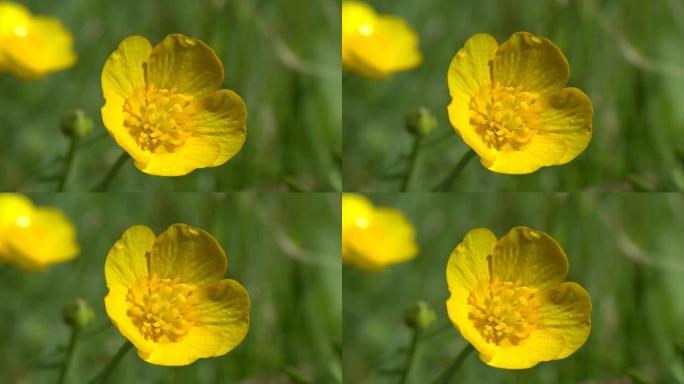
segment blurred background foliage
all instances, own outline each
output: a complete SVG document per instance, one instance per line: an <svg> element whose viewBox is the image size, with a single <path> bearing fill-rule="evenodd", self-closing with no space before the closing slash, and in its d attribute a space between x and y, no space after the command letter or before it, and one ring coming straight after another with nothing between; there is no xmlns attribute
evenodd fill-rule
<svg viewBox="0 0 684 384"><path fill-rule="evenodd" d="M78 296L85 299L95 308L96 320L81 336L67 382L84 384L107 363L125 340L112 325L104 310L105 281L104 264L106 254L125 229L134 224L146 224L158 234L174 223L181 222L207 230L218 240L228 255L228 278L236 279L247 288L252 302L250 329L246 339L229 354L216 358L204 359L185 367L166 367L149 365L137 357L134 350L128 353L117 369L112 381L116 383L311 383L341 383L341 316L340 205L338 196L331 194L241 194L237 195L211 194L140 195L134 194L74 194L63 195L30 195L37 204L54 206L63 210L77 227L82 251L80 257L72 262L56 265L43 272L23 272L7 265L0 266L0 383L55 383L59 372L70 330L61 320L62 306Z"/></svg>
<svg viewBox="0 0 684 384"><path fill-rule="evenodd" d="M572 73L569 85L580 88L590 95L594 109L594 137L586 151L569 164L544 169L527 176L503 175L489 172L474 159L454 185L453 190L476 192L497 190L502 191L669 191L684 190L684 109L678 107L684 97L684 54L681 45L684 35L684 3L678 0L643 1L635 0L518 0L451 1L367 0L378 12L400 15L418 32L424 57L423 64L415 70L399 73L384 81L373 81L346 72L343 77L343 167L344 189L348 191L398 191L411 147L412 137L405 132L403 116L421 106L427 107L438 117L439 127L424 140L409 190L429 191L444 178L468 149L449 124L446 106L450 101L447 85L447 70L452 58L470 36L480 32L490 33L501 43L518 31L527 31L548 37L561 48L569 61Z"/></svg>
<svg viewBox="0 0 684 384"><path fill-rule="evenodd" d="M149 176L137 170L129 160L112 185L112 190L123 191L151 190L156 191L310 190L329 191L341 189L340 160L341 147L340 0L253 0L143 1L21 0L34 14L53 15L61 19L74 35L79 60L76 66L66 71L50 75L40 81L22 81L7 75L0 76L0 190L23 191L55 191L69 142L59 131L61 116L73 109L82 107L96 123L96 129L80 146L66 190L87 192L101 179L122 151L109 136L102 125L99 110L103 104L100 77L105 60L125 37L136 34L145 36L155 44L171 33L181 33L201 39L211 46L223 62L225 69L224 87L235 91L242 96L248 107L248 134L246 144L236 156L223 166L196 171L186 177L168 178Z"/></svg>
<svg viewBox="0 0 684 384"><path fill-rule="evenodd" d="M543 363L531 369L518 371L497 370L482 363L475 353L471 354L454 377L453 382L464 383L684 383L684 292L681 285L684 280L684 241L681 230L684 226L684 197L680 194L538 194L455 195L443 194L377 194L369 196L376 204L400 208L415 225L421 252L414 261L395 265L380 273L364 273L346 265L343 269L343 361L345 382L362 384L379 383L398 383L412 332L403 322L404 311L420 300L424 300L437 312L437 320L421 341L408 383L430 383L452 363L466 343L447 318L445 303L448 297L445 272L449 255L470 229L487 226L500 238L514 226L523 225L546 232L556 239L568 255L570 267L567 280L581 283L591 295L593 306L593 326L589 339L579 351L564 360Z"/></svg>

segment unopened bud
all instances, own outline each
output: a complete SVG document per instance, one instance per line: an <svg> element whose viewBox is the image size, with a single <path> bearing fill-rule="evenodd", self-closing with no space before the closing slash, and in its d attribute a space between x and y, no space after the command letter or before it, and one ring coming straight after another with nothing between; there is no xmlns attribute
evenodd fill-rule
<svg viewBox="0 0 684 384"><path fill-rule="evenodd" d="M421 332L426 330L435 322L436 318L435 312L431 309L427 303L423 301L418 301L413 307L406 311L404 319L406 324L410 327L416 330Z"/></svg>
<svg viewBox="0 0 684 384"><path fill-rule="evenodd" d="M70 326L79 329L83 329L92 323L95 317L94 312L85 300L81 299L77 299L65 305L63 311L63 320Z"/></svg>
<svg viewBox="0 0 684 384"><path fill-rule="evenodd" d="M406 119L406 128L411 134L419 136L426 136L437 127L437 120L428 108L420 107L417 109L407 114Z"/></svg>
<svg viewBox="0 0 684 384"><path fill-rule="evenodd" d="M63 133L67 136L74 139L80 139L88 135L93 130L93 122L86 114L83 110L77 109L65 114L62 119L61 128Z"/></svg>

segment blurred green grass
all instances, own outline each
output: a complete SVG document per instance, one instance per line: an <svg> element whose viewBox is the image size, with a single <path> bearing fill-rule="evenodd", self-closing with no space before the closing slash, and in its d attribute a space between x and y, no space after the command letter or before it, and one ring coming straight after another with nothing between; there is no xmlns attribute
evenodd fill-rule
<svg viewBox="0 0 684 384"><path fill-rule="evenodd" d="M423 299L437 312L437 321L420 346L409 383L430 383L452 363L466 342L449 322L444 304L448 296L445 273L448 257L467 232L475 227L488 227L500 238L513 226L523 225L546 232L556 239L567 253L570 266L568 280L581 283L591 295L593 306L593 322L591 336L581 349L564 360L543 363L531 369L519 371L498 370L482 363L475 353L469 356L453 380L461 383L684 383L684 292L681 287L684 276L683 240L681 234L684 223L684 197L680 194L481 194L376 194L368 196L377 204L401 209L415 225L421 251L414 261L393 266L381 273L363 273L347 265L343 269L343 361L345 382L358 384L399 383L399 375L391 372L403 368L411 332L403 323L404 310Z"/></svg>
<svg viewBox="0 0 684 384"><path fill-rule="evenodd" d="M96 310L96 320L79 343L68 382L84 383L105 365L125 340L111 324L104 310L103 298L106 293L104 262L107 252L125 229L134 224L146 224L158 234L174 223L181 222L207 230L218 240L228 255L228 278L236 279L247 288L252 302L250 330L242 344L225 356L201 360L189 366L175 368L150 365L139 359L133 350L126 356L113 377L115 383L341 383L341 324L340 205L338 196L331 194L267 194L145 194L94 194L30 195L37 204L55 206L63 210L77 226L82 251L80 257L72 262L56 265L43 272L23 272L6 265L0 267L0 383L52 383L56 381L61 361L70 330L61 321L62 305L78 296L86 299ZM301 377L302 381L289 380L288 375Z"/></svg>
<svg viewBox="0 0 684 384"><path fill-rule="evenodd" d="M385 81L372 81L347 72L343 79L343 169L344 191L397 191L401 182L397 174L404 171L412 139L404 130L404 115L420 106L429 107L439 120L439 127L425 140L409 190L429 191L448 174L468 148L449 124L446 106L450 101L446 77L448 67L453 56L474 33L489 32L501 43L518 31L527 31L548 37L558 45L569 60L572 72L569 85L582 89L591 97L594 109L594 137L586 151L568 165L543 169L531 175L521 176L502 175L490 172L475 161L469 164L454 186L453 190L473 192L500 191L684 191L684 110L678 107L684 97L684 55L680 45L684 35L684 5L676 0L646 2L635 0L608 1L604 0L509 0L452 1L368 0L379 12L398 15L406 19L420 37L425 62L417 69L397 74Z"/></svg>
<svg viewBox="0 0 684 384"><path fill-rule="evenodd" d="M145 36L155 44L171 33L181 33L202 39L214 49L223 62L225 69L224 87L234 90L244 98L248 108L248 133L245 145L238 155L223 166L196 171L185 177L169 178L150 176L138 171L129 161L115 180L112 191L181 191L292 190L331 191L341 189L340 161L341 143L340 0L260 0L143 1L23 0L33 13L53 15L61 19L74 34L79 60L73 69L50 75L40 81L21 81L7 75L0 75L0 190L53 191L58 187L54 176L60 174L68 143L59 130L61 116L75 108L83 108L96 123L95 131L78 152L73 172L67 185L68 191L88 191L100 180L122 151L106 133L102 124L99 110L104 103L100 82L101 70L106 59L125 37L136 34Z"/></svg>

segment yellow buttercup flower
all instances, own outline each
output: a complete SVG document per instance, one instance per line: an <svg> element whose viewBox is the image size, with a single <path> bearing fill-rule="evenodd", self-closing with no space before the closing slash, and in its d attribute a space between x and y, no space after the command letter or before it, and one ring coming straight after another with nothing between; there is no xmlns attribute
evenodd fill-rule
<svg viewBox="0 0 684 384"><path fill-rule="evenodd" d="M491 171L509 174L527 174L546 166L566 164L579 155L589 144L592 134L592 105L588 96L578 88L565 87L570 77L569 64L561 51L548 39L525 32L518 32L501 45L489 34L477 34L468 39L464 47L454 57L448 70L448 84L452 100L448 108L451 124L466 143L480 156L482 164Z"/></svg>
<svg viewBox="0 0 684 384"><path fill-rule="evenodd" d="M102 109L102 117L107 130L121 147L134 159L136 167L148 174L163 176L177 176L184 175L198 168L213 167L224 164L240 150L246 138L246 107L241 97L231 90L221 89L224 78L223 65L212 49L200 40L173 33L154 48L145 37L132 36L125 39L108 59L102 71L102 87L106 103Z"/></svg>
<svg viewBox="0 0 684 384"><path fill-rule="evenodd" d="M53 17L41 16L34 16L22 4L6 1L0 1L0 72L7 71L21 78L32 79L39 78L49 73L69 68L76 62L77 56L73 49L73 37L60 20Z"/></svg>
<svg viewBox="0 0 684 384"><path fill-rule="evenodd" d="M415 231L412 225L400 210L382 207L376 208L363 195L344 193L342 199L342 257L344 262L350 264L367 271L379 271L392 264L406 261L414 258L417 254L419 249L415 241Z"/></svg>
<svg viewBox="0 0 684 384"><path fill-rule="evenodd" d="M572 354L586 342L591 329L591 300L586 290L577 283L564 281L568 271L567 257L557 242L547 234L524 227L515 227L499 240L490 230L481 228L470 231L452 253L448 262L446 275L450 296L446 304L449 317L460 332L479 352L481 360L493 367L509 369L522 369L531 367L543 361L562 359Z"/></svg>
<svg viewBox="0 0 684 384"><path fill-rule="evenodd" d="M416 34L404 20L394 16L378 15L371 6L362 2L354 1L344 1L342 7L342 64L345 69L354 71L371 78L383 78L395 72L411 69L419 65L423 59L418 47L418 38Z"/></svg>
<svg viewBox="0 0 684 384"><path fill-rule="evenodd" d="M71 260L79 254L79 246L76 241L76 232L74 226L62 212L54 208L42 207L36 207L27 197L18 194L0 193L0 261L12 263L25 270L38 270L43 269L53 264Z"/></svg>
<svg viewBox="0 0 684 384"><path fill-rule="evenodd" d="M187 365L198 359L224 355L240 344L248 332L250 299L245 288L235 280L223 279L227 266L227 257L218 242L207 232L182 224L174 224L158 237L146 226L134 226L125 231L109 252L105 264L105 275L109 291L105 299L105 305L108 316L123 335L137 348L139 356L148 363L171 366Z"/></svg>

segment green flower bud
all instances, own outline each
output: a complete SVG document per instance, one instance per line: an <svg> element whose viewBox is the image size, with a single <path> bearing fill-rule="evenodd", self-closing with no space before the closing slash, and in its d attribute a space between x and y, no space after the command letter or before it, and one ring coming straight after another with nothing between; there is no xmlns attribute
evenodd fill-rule
<svg viewBox="0 0 684 384"><path fill-rule="evenodd" d="M419 136L426 136L437 127L437 120L428 108L420 107L417 109L407 114L406 119L406 128L411 134Z"/></svg>
<svg viewBox="0 0 684 384"><path fill-rule="evenodd" d="M93 130L93 122L86 114L83 110L77 109L65 114L62 119L61 126L62 132L67 136L74 139L79 139L88 135Z"/></svg>
<svg viewBox="0 0 684 384"><path fill-rule="evenodd" d="M404 318L406 324L417 331L421 332L426 330L436 321L436 314L425 301L418 301L413 307L406 311Z"/></svg>
<svg viewBox="0 0 684 384"><path fill-rule="evenodd" d="M85 328L93 322L95 315L93 310L84 299L77 299L65 305L63 311L63 319L65 323L72 327L79 329Z"/></svg>

